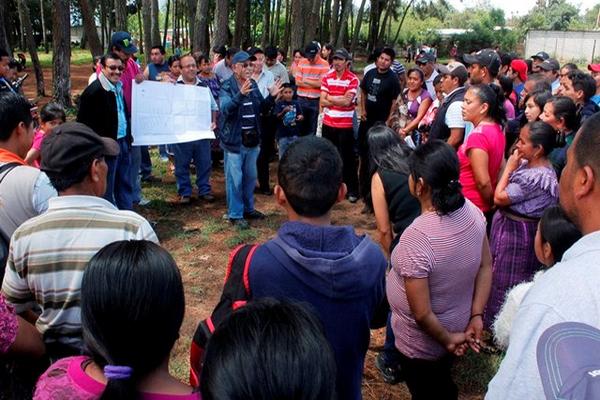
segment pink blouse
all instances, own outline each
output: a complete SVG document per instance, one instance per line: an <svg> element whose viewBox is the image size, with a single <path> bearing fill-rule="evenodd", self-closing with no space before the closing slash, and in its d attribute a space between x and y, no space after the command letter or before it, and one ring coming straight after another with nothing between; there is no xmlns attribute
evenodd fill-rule
<svg viewBox="0 0 600 400"><path fill-rule="evenodd" d="M84 372L85 363L91 359L84 356L77 356L62 359L53 364L49 368L38 380L33 398L35 400L98 400L105 388L105 384L97 381ZM200 393L192 393L188 395L160 394L150 393L142 393L143 400L201 400Z"/></svg>
<svg viewBox="0 0 600 400"><path fill-rule="evenodd" d="M4 297L0 294L0 355L6 353L14 342L16 338L18 329L18 323L16 315L13 308L8 304L6 304Z"/></svg>

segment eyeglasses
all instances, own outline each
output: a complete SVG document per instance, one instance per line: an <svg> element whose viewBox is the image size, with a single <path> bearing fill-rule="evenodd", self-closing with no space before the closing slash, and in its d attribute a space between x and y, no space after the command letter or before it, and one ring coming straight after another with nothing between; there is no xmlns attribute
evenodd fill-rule
<svg viewBox="0 0 600 400"><path fill-rule="evenodd" d="M196 64L187 64L189 65L184 65L180 67L184 69L195 68L196 66Z"/></svg>
<svg viewBox="0 0 600 400"><path fill-rule="evenodd" d="M110 69L111 71L120 70L118 71L123 71L125 69L122 65L120 66L111 65L107 67L109 68L107 69Z"/></svg>
<svg viewBox="0 0 600 400"><path fill-rule="evenodd" d="M427 62L417 62L415 63L419 66L423 66L427 65Z"/></svg>
<svg viewBox="0 0 600 400"><path fill-rule="evenodd" d="M253 66L254 65L250 62L246 62L242 64L243 69L244 68L248 68Z"/></svg>

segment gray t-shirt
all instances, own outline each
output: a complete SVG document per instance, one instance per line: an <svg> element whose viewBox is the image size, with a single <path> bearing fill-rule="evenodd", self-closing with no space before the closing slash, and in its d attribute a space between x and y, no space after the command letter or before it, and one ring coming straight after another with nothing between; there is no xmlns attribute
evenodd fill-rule
<svg viewBox="0 0 600 400"><path fill-rule="evenodd" d="M280 80L282 84L283 83L288 83L290 82L288 73L285 67L278 61L272 66L270 67L267 66L267 68L274 76L275 80Z"/></svg>

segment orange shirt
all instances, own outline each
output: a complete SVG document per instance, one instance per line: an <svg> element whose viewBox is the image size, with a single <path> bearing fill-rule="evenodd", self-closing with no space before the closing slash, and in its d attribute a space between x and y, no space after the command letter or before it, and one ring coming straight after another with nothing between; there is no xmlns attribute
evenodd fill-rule
<svg viewBox="0 0 600 400"><path fill-rule="evenodd" d="M296 72L295 77L297 88L297 92L298 96L319 99L321 92L321 88L314 88L306 85L304 80L308 80L321 83L322 79L330 69L328 62L324 60L318 55L316 55L314 64L311 64L308 59L304 58L299 62Z"/></svg>

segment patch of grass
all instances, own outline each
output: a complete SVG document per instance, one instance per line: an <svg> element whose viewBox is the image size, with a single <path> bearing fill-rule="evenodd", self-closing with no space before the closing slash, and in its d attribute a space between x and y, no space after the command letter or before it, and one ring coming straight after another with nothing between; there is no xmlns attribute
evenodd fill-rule
<svg viewBox="0 0 600 400"><path fill-rule="evenodd" d="M83 65L87 64L90 65L90 73L91 75L91 70L93 58L89 50L83 50L77 47L73 47L75 48L71 48L71 65ZM40 63L43 68L51 68L53 64L52 63L53 51L46 53L43 48L38 48L38 55ZM27 58L27 66L30 67L32 66L31 61L31 57L28 52L24 52Z"/></svg>
<svg viewBox="0 0 600 400"><path fill-rule="evenodd" d="M169 369L170 373L184 383L189 381L189 351L191 344L192 336L181 335L176 344L173 353L175 355L170 358Z"/></svg>
<svg viewBox="0 0 600 400"><path fill-rule="evenodd" d="M204 234L208 235L218 233L223 231L228 228L228 224L224 220L211 217L208 217L204 222L201 231Z"/></svg>
<svg viewBox="0 0 600 400"><path fill-rule="evenodd" d="M453 368L453 375L456 383L462 392L472 394L486 393L488 384L496 373L505 354L492 354L482 353L478 354L468 350L466 355L457 359Z"/></svg>
<svg viewBox="0 0 600 400"><path fill-rule="evenodd" d="M241 244L247 243L251 243L258 238L258 231L254 229L249 229L245 230L236 230L235 234L231 237L227 238L224 242L227 247L232 248Z"/></svg>

